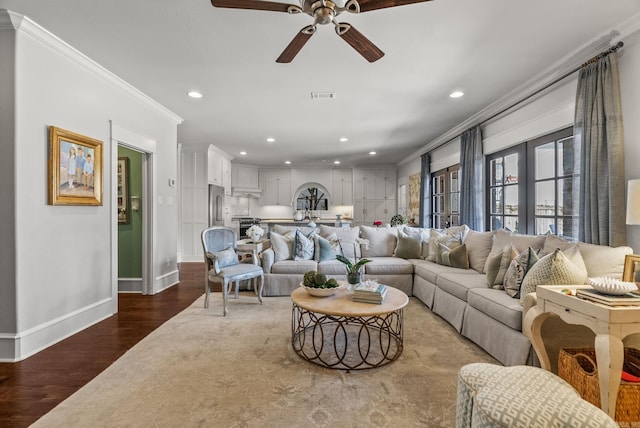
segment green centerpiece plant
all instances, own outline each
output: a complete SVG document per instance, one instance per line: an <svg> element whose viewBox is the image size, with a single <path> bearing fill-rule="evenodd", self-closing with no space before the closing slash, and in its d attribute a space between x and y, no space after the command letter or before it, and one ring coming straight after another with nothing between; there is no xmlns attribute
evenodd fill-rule
<svg viewBox="0 0 640 428"><path fill-rule="evenodd" d="M345 264L347 272L347 282L350 284L356 284L360 283L361 276L360 269L366 264L372 261L368 259L363 258L358 261L354 263L349 259L341 255L336 255L336 259L344 264Z"/></svg>

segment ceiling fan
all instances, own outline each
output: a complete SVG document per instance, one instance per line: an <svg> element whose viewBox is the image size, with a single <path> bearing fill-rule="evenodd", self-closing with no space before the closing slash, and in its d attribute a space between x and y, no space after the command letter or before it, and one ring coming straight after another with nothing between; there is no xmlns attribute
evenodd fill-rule
<svg viewBox="0 0 640 428"><path fill-rule="evenodd" d="M423 2L432 0L358 0L306 0L299 0L301 6L269 1L253 0L211 0L213 7L272 11L292 14L305 13L314 18L314 23L303 28L293 39L277 59L278 63L290 63L306 43L316 31L317 25L334 24L336 33L366 59L370 62L376 61L384 56L383 52L361 33L348 23L338 23L334 18L345 11L352 13L359 13L379 9L400 6L408 4ZM344 2L344 7L338 4Z"/></svg>

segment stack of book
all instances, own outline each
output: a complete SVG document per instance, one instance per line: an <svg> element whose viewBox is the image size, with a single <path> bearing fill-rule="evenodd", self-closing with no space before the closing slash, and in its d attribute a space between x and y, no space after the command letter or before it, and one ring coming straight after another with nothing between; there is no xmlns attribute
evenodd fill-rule
<svg viewBox="0 0 640 428"><path fill-rule="evenodd" d="M387 293L387 286L383 284L380 284L376 281L366 281L359 284L355 287L353 292L352 301L357 302L369 303L376 304L381 304L385 297Z"/></svg>

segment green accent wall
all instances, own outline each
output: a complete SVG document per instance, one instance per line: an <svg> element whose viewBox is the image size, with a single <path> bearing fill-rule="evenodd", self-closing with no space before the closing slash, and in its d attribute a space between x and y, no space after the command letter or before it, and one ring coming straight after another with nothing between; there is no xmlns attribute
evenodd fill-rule
<svg viewBox="0 0 640 428"><path fill-rule="evenodd" d="M142 278L142 205L140 200L140 207L138 211L131 210L131 221L127 224L118 224L118 278ZM135 196L142 197L142 168L143 154L139 152L123 147L118 147L118 158L124 157L129 158L129 165L130 195Z"/></svg>

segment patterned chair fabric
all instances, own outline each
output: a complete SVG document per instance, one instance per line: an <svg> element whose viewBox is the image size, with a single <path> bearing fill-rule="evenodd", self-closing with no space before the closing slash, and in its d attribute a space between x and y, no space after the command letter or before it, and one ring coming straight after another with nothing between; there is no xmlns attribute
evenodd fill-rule
<svg viewBox="0 0 640 428"><path fill-rule="evenodd" d="M504 367L485 363L464 365L459 372L458 381L456 413L456 428L510 427L519 428L574 427L615 428L619 426L605 412L582 399L573 387L557 376L543 369L527 366Z"/></svg>
<svg viewBox="0 0 640 428"><path fill-rule="evenodd" d="M263 269L256 264L238 263L238 257L236 251L236 235L234 229L223 227L211 227L203 230L201 236L206 267L205 276L205 300L204 307L208 309L210 294L210 282L222 282L224 316L228 313L227 306L228 294L233 283L236 282L235 298L239 298L239 282L243 280L252 279L255 291L261 304L263 300L262 295L264 280ZM257 264L258 258L254 250L252 260ZM259 284L255 283L259 278Z"/></svg>

